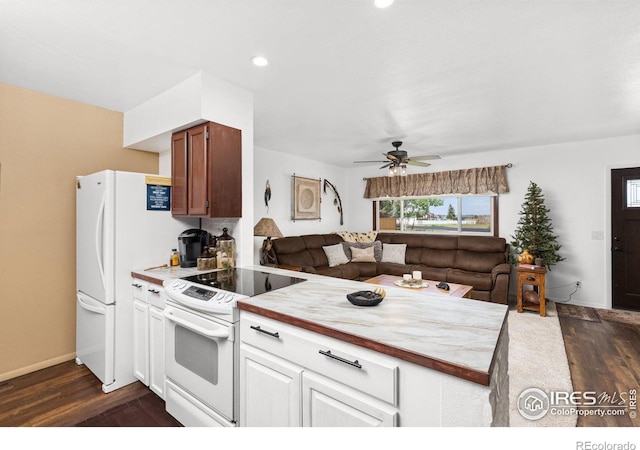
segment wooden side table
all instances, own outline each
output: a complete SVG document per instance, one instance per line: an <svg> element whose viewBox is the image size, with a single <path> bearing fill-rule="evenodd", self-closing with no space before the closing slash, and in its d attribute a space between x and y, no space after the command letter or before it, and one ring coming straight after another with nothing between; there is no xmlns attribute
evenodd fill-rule
<svg viewBox="0 0 640 450"><path fill-rule="evenodd" d="M537 311L542 317L546 316L545 280L547 269L543 266L527 266L517 265L517 312L520 313L524 310ZM525 302L523 299L523 290L525 285L532 286L537 293L540 300L539 304Z"/></svg>

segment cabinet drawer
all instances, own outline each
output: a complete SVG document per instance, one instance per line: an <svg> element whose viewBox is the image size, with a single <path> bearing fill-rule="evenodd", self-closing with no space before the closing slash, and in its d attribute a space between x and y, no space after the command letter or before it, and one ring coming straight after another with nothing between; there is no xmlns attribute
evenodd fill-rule
<svg viewBox="0 0 640 450"><path fill-rule="evenodd" d="M528 273L524 274L520 274L518 279L520 283L525 285L530 284L539 285L544 283L545 274L537 273Z"/></svg>
<svg viewBox="0 0 640 450"><path fill-rule="evenodd" d="M148 303L162 310L165 308L166 302L166 294L164 289L162 286L154 284L149 284L147 290L147 299Z"/></svg>
<svg viewBox="0 0 640 450"><path fill-rule="evenodd" d="M328 378L356 389L393 405L397 404L398 365L393 360L377 353L336 339L321 335L287 324L249 313L242 312L240 323L241 341L290 361L307 369L321 374Z"/></svg>
<svg viewBox="0 0 640 450"><path fill-rule="evenodd" d="M133 278L131 283L133 295L133 298L142 301L146 303L147 301L147 295L148 283L136 278Z"/></svg>

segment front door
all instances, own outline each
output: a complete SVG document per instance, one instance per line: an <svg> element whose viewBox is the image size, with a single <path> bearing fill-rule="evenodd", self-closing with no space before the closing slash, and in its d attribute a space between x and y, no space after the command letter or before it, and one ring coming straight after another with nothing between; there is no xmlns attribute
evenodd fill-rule
<svg viewBox="0 0 640 450"><path fill-rule="evenodd" d="M612 233L611 240L612 262L612 302L613 308L629 309L640 311L640 167L635 168L619 169L612 170L611 179L611 191Z"/></svg>

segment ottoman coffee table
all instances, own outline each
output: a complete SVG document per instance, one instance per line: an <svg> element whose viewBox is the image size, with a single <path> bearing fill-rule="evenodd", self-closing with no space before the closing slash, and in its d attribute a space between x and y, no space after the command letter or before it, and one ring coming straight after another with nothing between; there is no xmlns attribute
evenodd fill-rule
<svg viewBox="0 0 640 450"><path fill-rule="evenodd" d="M365 280L364 282L377 285L391 287L399 287L415 291L438 295L442 295L451 297L466 298L470 298L470 293L473 288L473 286L451 283L447 283L451 289L448 291L436 287L440 281L424 280L429 286L420 288L412 287L398 286L397 281L402 281L403 277L391 275L383 274L370 279Z"/></svg>

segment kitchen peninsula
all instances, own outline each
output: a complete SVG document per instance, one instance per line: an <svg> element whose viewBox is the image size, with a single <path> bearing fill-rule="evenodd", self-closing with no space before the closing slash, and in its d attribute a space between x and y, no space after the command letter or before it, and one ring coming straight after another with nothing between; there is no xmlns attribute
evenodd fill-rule
<svg viewBox="0 0 640 450"><path fill-rule="evenodd" d="M409 289L387 288L386 298L376 307L357 307L348 302L345 295L356 291L374 289L371 285L359 282L304 274L305 282L239 301L241 333L240 377L241 425L253 426L278 425L360 425L365 424L399 426L508 426L508 359L507 306L473 300L421 294ZM276 273L302 274L268 268L259 269Z"/></svg>
<svg viewBox="0 0 640 450"><path fill-rule="evenodd" d="M385 299L376 307L357 307L348 302L346 295L355 291L375 289L371 284L261 266L249 268L270 274L304 278L304 282L273 290L237 301L240 318L235 340L239 342L238 372L239 426L508 426L508 359L507 306L474 300L426 294L398 287L388 287ZM155 270L131 275L155 284L184 275ZM269 277L259 284L269 285Z"/></svg>

